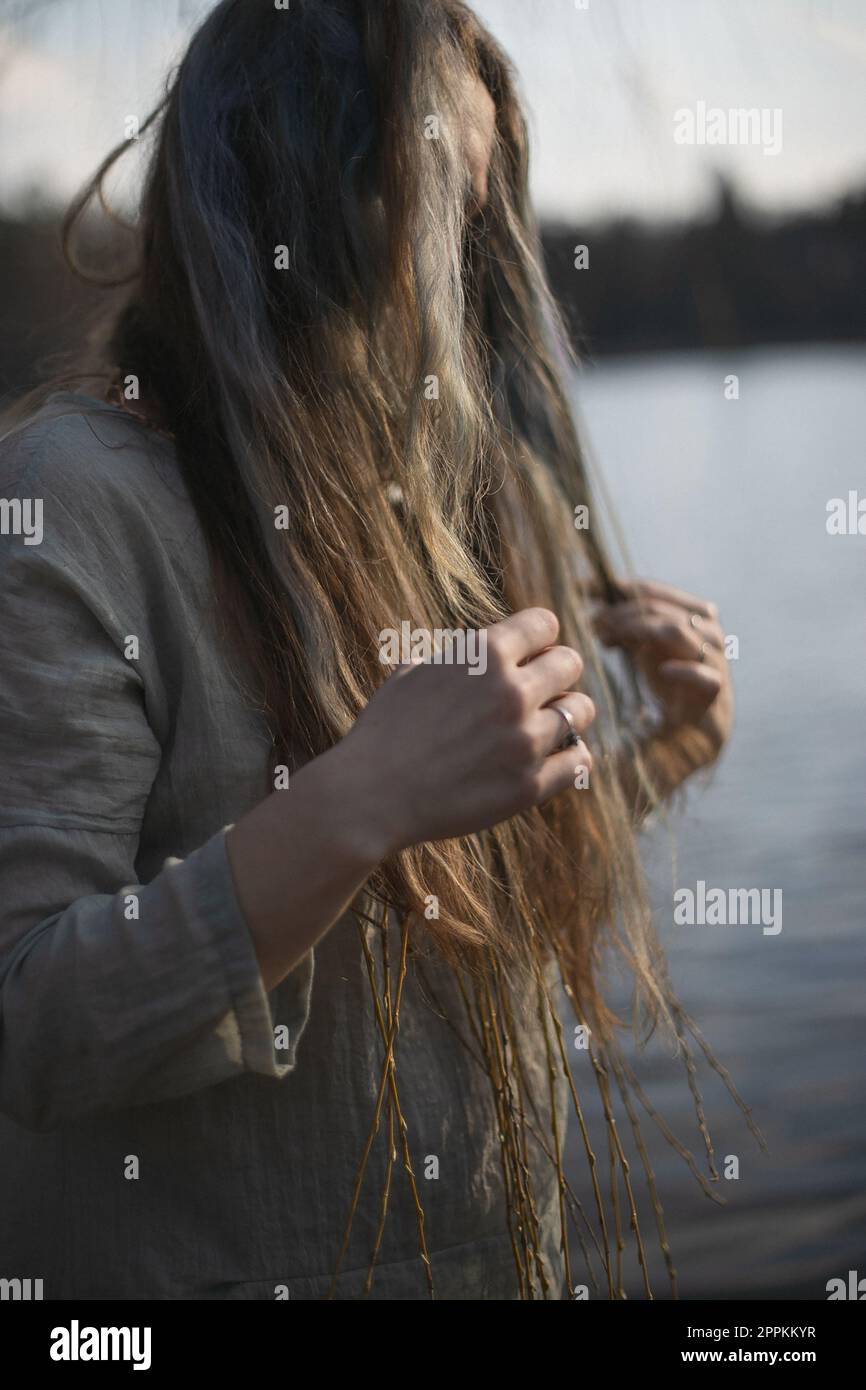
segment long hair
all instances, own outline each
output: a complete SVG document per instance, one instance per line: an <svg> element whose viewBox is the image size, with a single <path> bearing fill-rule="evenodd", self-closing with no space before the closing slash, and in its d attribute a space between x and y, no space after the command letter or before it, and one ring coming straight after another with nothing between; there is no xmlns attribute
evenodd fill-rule
<svg viewBox="0 0 866 1390"><path fill-rule="evenodd" d="M393 909L405 930L429 932L455 969L483 979L490 1008L515 974L543 982L542 961L555 958L580 1020L590 1028L599 1072L617 1031L601 985L606 946L618 948L635 980L635 1017L672 1022L682 1042L685 1030L653 931L631 805L620 782L617 753L631 717L619 685L610 680L588 619L587 588L616 593L569 401L567 339L546 284L528 190L527 134L509 63L490 35L460 0L295 0L283 10L269 0L222 0L195 35L147 132L156 138L138 217L135 267L93 367L117 388L134 378L142 415L173 433L180 465L209 546L227 640L242 658L274 739L274 762L299 767L345 735L385 676L378 637L384 629L480 629L527 605L547 605L586 660L584 685L600 710L593 784L482 833L404 850L374 873L356 910L377 920ZM487 203L475 206L459 141L467 83L481 78L497 113ZM112 165L127 145L110 155L66 218L66 244ZM531 1232L533 1215L517 1175L511 1195ZM575 508L587 506L589 529L574 526ZM510 1135L516 1174L521 1140ZM562 1050L551 1025L547 1047ZM432 894L439 917L424 915Z"/></svg>

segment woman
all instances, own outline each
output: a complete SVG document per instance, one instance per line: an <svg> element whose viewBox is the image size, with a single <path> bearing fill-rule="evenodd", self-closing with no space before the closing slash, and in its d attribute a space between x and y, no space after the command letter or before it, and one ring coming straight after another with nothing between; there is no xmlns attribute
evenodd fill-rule
<svg viewBox="0 0 866 1390"><path fill-rule="evenodd" d="M526 135L507 62L487 32L458 0L222 0L195 37L159 111L129 288L72 384L23 405L2 442L2 496L42 510L42 534L3 537L0 864L3 888L0 1095L4 1272L43 1278L46 1298L561 1298L581 1279L608 1298L622 1294L622 1258L611 1256L635 1189L615 1123L612 1089L629 1081L600 982L605 949L617 949L635 977L635 1019L673 1026L693 1076L686 1018L671 995L651 927L634 834L640 818L723 746L733 703L715 607L662 585L620 587L611 579L567 403L563 339L545 286L527 197ZM605 673L592 620L605 644L631 655L654 693L659 718L648 728ZM442 648L427 662L388 658L388 635L474 633L475 667ZM609 1126L611 1187L598 1171L578 1102L583 1082L599 1085ZM589 1159L584 1206L561 1162L567 1111L576 1102ZM119 152L115 151L69 216L68 236ZM577 1012L566 1030L556 1009L560 980ZM572 1239L584 1246L588 1272L578 1273Z"/></svg>

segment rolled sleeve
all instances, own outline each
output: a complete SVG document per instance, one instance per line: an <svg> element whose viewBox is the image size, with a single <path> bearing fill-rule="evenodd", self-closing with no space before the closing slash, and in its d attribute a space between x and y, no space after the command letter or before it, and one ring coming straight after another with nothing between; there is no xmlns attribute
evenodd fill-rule
<svg viewBox="0 0 866 1390"><path fill-rule="evenodd" d="M279 1079L295 1067L298 1043L308 1021L314 968L314 952L309 952L270 997L265 991L248 928L239 905L226 849L227 827L184 860L168 859L163 874L166 888L194 937L201 938L203 956L212 951L212 988L215 996L221 988L225 991L226 1013L202 1051L190 1054L188 1078L180 1061L173 1064L171 1084L186 1092L244 1070ZM159 1098L178 1093L163 1086L158 1091ZM280 1032L277 1046L274 1033Z"/></svg>
<svg viewBox="0 0 866 1390"><path fill-rule="evenodd" d="M251 937L238 904L226 851L224 829L184 859L168 859L162 871L146 886L129 880L114 893L78 896L64 909L40 920L3 952L0 980L0 1109L27 1128L44 1131L93 1111L177 1097L249 1071L279 1080L295 1066L297 1045L309 1016L314 954L307 955L271 996L265 993ZM40 899L66 897L86 878L125 877L117 871L132 837L89 831L18 825L0 829L0 879L4 894L3 927L22 921L23 902L32 904L38 882Z"/></svg>
<svg viewBox="0 0 866 1390"><path fill-rule="evenodd" d="M71 482L52 494L50 478L29 479L6 460L0 491L40 489L50 521L42 544L30 546L18 536L4 536L0 548L0 953L0 1110L30 1129L48 1129L97 1110L172 1098L249 1071L279 1079L295 1066L297 1044L308 1016L314 959L308 955L269 997L264 990L252 939L238 902L226 852L225 827L183 858L167 858L145 884L137 882L141 831L163 750L148 717L147 691L139 670L124 655L124 634L141 630L135 615L116 610L117 588L109 568L100 574L100 539L111 530L85 524L99 498L80 500Z"/></svg>

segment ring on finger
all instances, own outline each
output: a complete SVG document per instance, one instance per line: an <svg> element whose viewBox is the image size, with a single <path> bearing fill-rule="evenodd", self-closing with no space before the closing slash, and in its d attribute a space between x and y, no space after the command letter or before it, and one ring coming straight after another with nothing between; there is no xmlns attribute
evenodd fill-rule
<svg viewBox="0 0 866 1390"><path fill-rule="evenodd" d="M556 746L554 751L560 751L569 747L576 746L582 742L582 738L575 726L573 717L568 709L560 705L552 704L549 707L561 716L565 722L566 728L563 738Z"/></svg>

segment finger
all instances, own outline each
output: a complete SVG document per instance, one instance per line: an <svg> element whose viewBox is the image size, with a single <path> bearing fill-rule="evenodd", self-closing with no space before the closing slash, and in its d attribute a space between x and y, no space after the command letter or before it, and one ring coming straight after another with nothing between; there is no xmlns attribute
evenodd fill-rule
<svg viewBox="0 0 866 1390"><path fill-rule="evenodd" d="M604 645L631 648L649 645L658 648L670 657L678 657L688 660L700 660L702 651L709 644L698 632L680 620L674 620L668 616L640 612L623 620L599 626L599 636Z"/></svg>
<svg viewBox="0 0 866 1390"><path fill-rule="evenodd" d="M592 772L593 762L592 754L584 742L578 745L553 754L543 760L537 774L537 804L542 805L556 795L566 790L573 790L578 772L583 769L588 773Z"/></svg>
<svg viewBox="0 0 866 1390"><path fill-rule="evenodd" d="M683 609L666 601L650 599L643 601L629 601L619 605L599 609L594 615L595 625L600 635L613 636L626 624L634 623L645 617L663 619L697 635L700 641L705 641L720 649L724 649L725 635L719 623L712 619L693 613L686 617Z"/></svg>
<svg viewBox="0 0 866 1390"><path fill-rule="evenodd" d="M625 597L625 601L645 599L657 599L670 602L679 608L694 612L701 616L714 619L718 618L718 609L714 603L677 587L653 580L637 579L635 580L617 580L617 586ZM587 597L603 599L607 598L606 586L601 581L593 580L583 586Z"/></svg>
<svg viewBox="0 0 866 1390"><path fill-rule="evenodd" d="M425 664L420 656L416 657L411 657L406 661L401 660L397 662L392 666L383 663L385 669L390 671L389 679L395 681L404 679L419 667Z"/></svg>
<svg viewBox="0 0 866 1390"><path fill-rule="evenodd" d="M555 643L559 632L559 623L555 614L545 608L537 607L521 610L487 629L488 637L488 649L499 650L506 659L518 663L536 655Z"/></svg>
<svg viewBox="0 0 866 1390"><path fill-rule="evenodd" d="M718 610L715 604L683 589L654 580L639 579L622 583L621 587L629 599L656 599L666 601L678 607L710 619L718 619Z"/></svg>
<svg viewBox="0 0 866 1390"><path fill-rule="evenodd" d="M710 619L718 619L718 608L716 604L678 587L654 580L642 579L627 580L615 579L614 588L620 591L625 601L655 598L668 601L676 606ZM608 586L602 579L593 578L583 583L582 588L587 597L611 601ZM621 606L617 602L614 607Z"/></svg>
<svg viewBox="0 0 866 1390"><path fill-rule="evenodd" d="M596 716L595 706L590 697L581 692L560 694L546 707L538 710L529 721L530 732L539 758L560 750L569 730L567 722L554 706L561 708L570 714L575 732L581 736L586 733Z"/></svg>
<svg viewBox="0 0 866 1390"><path fill-rule="evenodd" d="M525 675L522 679L529 699L537 706L547 704L555 695L568 690L578 681L583 669L583 660L575 649L564 646L555 646L530 659L523 667Z"/></svg>
<svg viewBox="0 0 866 1390"><path fill-rule="evenodd" d="M610 603L613 597L615 602L619 595L625 591L625 584L616 578L609 580L596 576L578 580L579 586L583 594L588 598L594 598L603 599ZM614 591L613 596L610 590Z"/></svg>
<svg viewBox="0 0 866 1390"><path fill-rule="evenodd" d="M723 682L721 672L713 666L703 663L670 660L661 664L658 669L659 675L670 684L677 684L690 687L695 693L702 693L713 699L721 690Z"/></svg>

